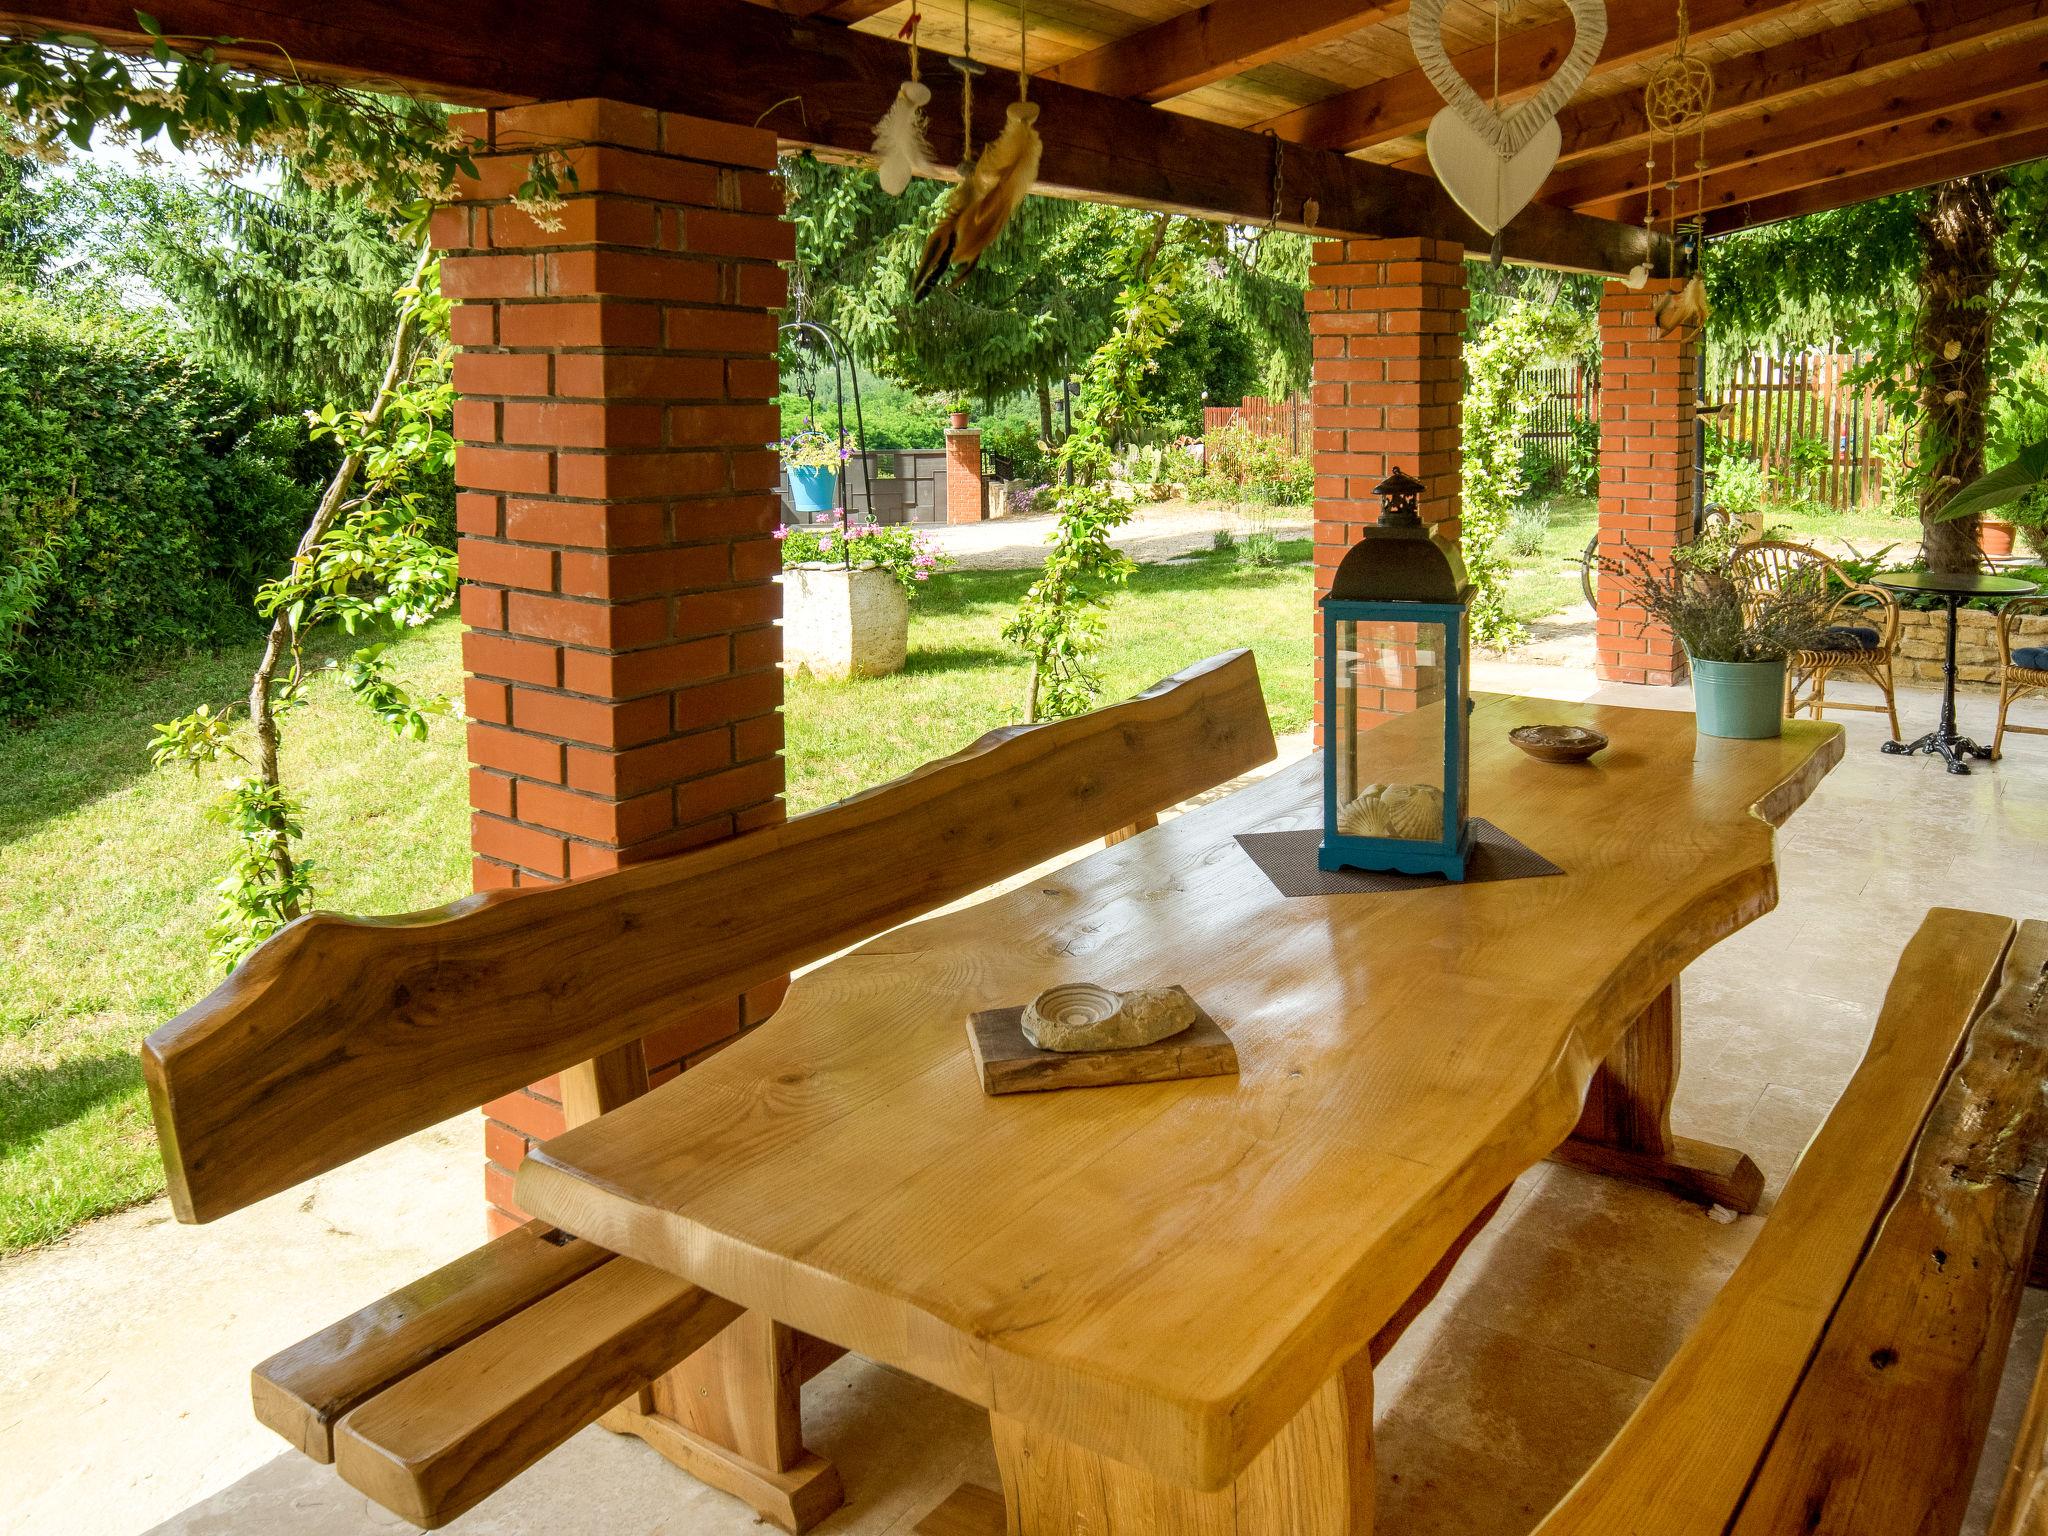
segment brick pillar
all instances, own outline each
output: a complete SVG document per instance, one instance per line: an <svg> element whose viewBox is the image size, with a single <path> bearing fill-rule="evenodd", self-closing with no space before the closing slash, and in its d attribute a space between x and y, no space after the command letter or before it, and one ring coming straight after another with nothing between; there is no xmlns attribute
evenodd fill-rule
<svg viewBox="0 0 2048 1536"><path fill-rule="evenodd" d="M700 845L784 819L777 545L776 312L785 301L792 232L782 218L774 135L599 99L501 110L466 121L490 146L463 201L435 216L444 292L454 303L457 473L476 888L553 882ZM486 1106L487 1187L494 1231L517 1219L509 1178L530 1143L562 1129L559 1087L552 1079ZM675 1021L643 1042L651 1078L660 1082L773 1009L777 988ZM559 147L576 173L553 231L509 203L536 143Z"/></svg>
<svg viewBox="0 0 2048 1536"><path fill-rule="evenodd" d="M1599 524L1601 554L1612 561L1622 558L1624 542L1662 560L1693 536L1698 330L1658 337L1653 326L1657 298L1682 286L1682 280L1653 280L1640 292L1609 282L1600 309L1602 364ZM1598 626L1598 674L1603 680L1655 684L1674 684L1686 675L1684 652L1667 629L1646 625L1643 610L1622 600L1618 581L1603 578Z"/></svg>
<svg viewBox="0 0 2048 1536"><path fill-rule="evenodd" d="M1313 389L1316 465L1314 521L1316 596L1326 592L1336 567L1365 526L1378 522L1380 508L1371 488L1397 466L1426 483L1420 514L1435 530L1455 540L1461 512L1460 443L1466 291L1462 248L1458 243L1420 239L1363 239L1318 243L1314 251L1306 300L1313 339ZM1320 616L1316 619L1316 708L1320 722L1322 665ZM1413 690L1396 687L1386 701L1412 708Z"/></svg>
<svg viewBox="0 0 2048 1536"><path fill-rule="evenodd" d="M984 494L981 467L981 432L974 428L949 428L946 432L946 521L950 524L973 523L984 519Z"/></svg>

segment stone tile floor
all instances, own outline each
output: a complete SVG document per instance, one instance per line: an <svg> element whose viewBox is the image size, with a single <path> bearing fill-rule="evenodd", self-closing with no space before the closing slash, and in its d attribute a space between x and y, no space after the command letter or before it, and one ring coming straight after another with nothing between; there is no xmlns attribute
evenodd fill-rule
<svg viewBox="0 0 2048 1536"><path fill-rule="evenodd" d="M100 1224L67 1245L0 1270L0 1483L14 1492L0 1510L2 1530L246 1536L283 1531L333 1536L405 1529L308 1462L275 1449L246 1417L245 1369L264 1354L473 1241L473 1145L458 1121L214 1228L176 1229L157 1206ZM1528 1174L1378 1375L1379 1530L1404 1536L1517 1536L1531 1528L1613 1435L1753 1239L1761 1217L1724 1223L1669 1197L1545 1165ZM1776 1192L1855 1065L1897 955L1927 906L1945 903L2048 918L2048 736L2009 741L2007 761L1962 779L1929 760L1882 757L1880 716L1848 715L1849 756L1780 836L1781 907L1703 958L1685 975L1686 1055L1677 1110L1679 1129L1751 1150ZM846 1360L806 1390L810 1444L839 1464L851 1497L824 1531L862 1536L902 1533L961 1480L994 1483L984 1423L970 1406L883 1368ZM530 1532L718 1536L760 1529L739 1503L701 1487L640 1445L592 1429L448 1530L475 1536ZM1975 1517L1980 1523L2048 1326L2048 1296L2030 1292L2012 1354ZM1481 668L1480 685L1583 698L1596 689L1562 668ZM1597 690L1604 700L1687 707L1682 691ZM11 1319L55 1309L61 1324L33 1340L10 1337ZM1900 700L1909 733L1924 729L1937 700L1919 692ZM1969 697L1964 723L1989 735L1989 705Z"/></svg>

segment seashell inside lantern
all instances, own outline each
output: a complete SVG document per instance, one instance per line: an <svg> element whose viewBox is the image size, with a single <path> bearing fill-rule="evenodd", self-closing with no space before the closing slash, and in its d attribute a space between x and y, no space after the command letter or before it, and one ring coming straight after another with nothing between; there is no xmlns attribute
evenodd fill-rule
<svg viewBox="0 0 2048 1536"><path fill-rule="evenodd" d="M1408 784L1372 784L1339 810L1337 831L1342 835L1432 841L1442 836L1444 808L1442 791L1432 786Z"/></svg>
<svg viewBox="0 0 2048 1536"><path fill-rule="evenodd" d="M1196 1020L1192 1001L1179 988L1149 988L1120 992L1090 983L1069 983L1047 989L1025 1008L1020 1026L1025 1037L1036 1048L1064 1052L1124 1049L1153 1043L1186 1030Z"/></svg>

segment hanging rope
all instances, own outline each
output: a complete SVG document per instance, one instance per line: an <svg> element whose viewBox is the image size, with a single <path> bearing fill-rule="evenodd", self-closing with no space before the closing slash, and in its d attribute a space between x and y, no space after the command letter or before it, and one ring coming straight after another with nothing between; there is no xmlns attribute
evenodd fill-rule
<svg viewBox="0 0 2048 1536"><path fill-rule="evenodd" d="M1028 4L1020 4L1018 12L1019 38L1018 84L1020 102L1028 101L1028 88L1030 77L1028 62Z"/></svg>
<svg viewBox="0 0 2048 1536"><path fill-rule="evenodd" d="M971 12L972 0L963 0L963 30L962 61L955 61L962 77L962 114L963 136L962 166L970 163L974 157L973 124L973 80L975 72L971 40Z"/></svg>

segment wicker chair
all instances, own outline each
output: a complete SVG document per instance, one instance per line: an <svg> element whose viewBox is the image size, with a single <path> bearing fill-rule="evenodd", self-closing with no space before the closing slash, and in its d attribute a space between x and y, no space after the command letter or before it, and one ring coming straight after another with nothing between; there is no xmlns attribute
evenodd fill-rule
<svg viewBox="0 0 2048 1536"><path fill-rule="evenodd" d="M1736 580L1746 593L1780 590L1794 583L1823 584L1831 580L1843 590L1829 609L1830 643L1822 648L1796 651L1787 657L1784 709L1789 718L1803 707L1817 720L1827 708L1887 714L1893 739L1900 738L1893 679L1893 656L1900 630L1900 610L1896 596L1880 587L1851 580L1836 562L1812 547L1789 542L1766 540L1740 547L1734 558ZM1869 681L1883 694L1883 705L1827 698L1827 682L1839 673Z"/></svg>
<svg viewBox="0 0 2048 1536"><path fill-rule="evenodd" d="M2016 734L2048 735L2048 726L2008 725L2007 714L2012 703L2031 693L2048 693L2048 645L2016 648L2012 644L2017 619L2029 613L2048 613L2048 595L2015 599L2005 604L1998 619L1998 638L2000 662L2000 700L1992 750L1993 759L2001 755L2003 736L2009 729Z"/></svg>

